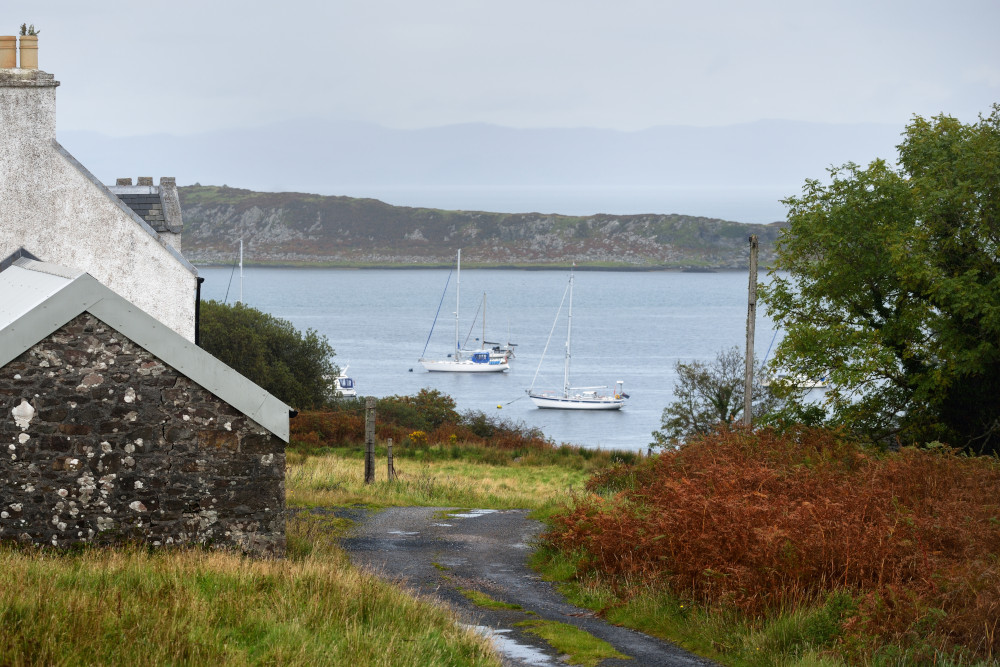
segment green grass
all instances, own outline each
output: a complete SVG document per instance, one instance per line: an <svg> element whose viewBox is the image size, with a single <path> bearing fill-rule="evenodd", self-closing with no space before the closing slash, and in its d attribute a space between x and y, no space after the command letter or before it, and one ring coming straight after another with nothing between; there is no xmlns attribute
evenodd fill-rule
<svg viewBox="0 0 1000 667"><path fill-rule="evenodd" d="M627 659L630 657L616 651L610 644L572 625L554 621L535 619L519 622L514 625L530 633L540 637L546 641L562 654L567 655L569 664L594 667L602 660L609 658Z"/></svg>
<svg viewBox="0 0 1000 667"><path fill-rule="evenodd" d="M762 619L748 619L738 614L719 609L706 610L662 591L647 588L624 599L619 598L614 588L597 579L577 579L574 558L542 549L533 554L532 564L546 580L553 581L572 604L595 611L612 623L635 629L672 642L690 651L736 667L834 667L845 663L826 652L839 639L839 622L850 607L849 597L835 596L823 603Z"/></svg>
<svg viewBox="0 0 1000 667"><path fill-rule="evenodd" d="M420 601L369 574L354 571L340 554L331 557L321 543L308 556L282 561L251 560L229 553L194 550L93 549L74 554L1 546L0 555L0 663L7 665L67 665L90 664L152 665L235 665L258 664L307 665L500 665L487 641L458 625L454 616L439 606Z"/></svg>
<svg viewBox="0 0 1000 667"><path fill-rule="evenodd" d="M458 591L473 603L480 607L497 610L522 610L521 605L503 602L495 599L484 593L473 589L459 588Z"/></svg>
<svg viewBox="0 0 1000 667"><path fill-rule="evenodd" d="M593 468L581 459L567 459L568 465L559 465L558 461L542 463L526 460L501 464L485 464L450 458L395 458L396 481L387 481L384 458L377 463L375 484L364 484L364 460L356 455L328 454L317 456L296 454L292 451L288 456L286 483L288 504L295 507L346 506L362 503L377 506L433 506L502 509L529 509L539 511L542 516L552 511L574 493L582 492L584 483Z"/></svg>

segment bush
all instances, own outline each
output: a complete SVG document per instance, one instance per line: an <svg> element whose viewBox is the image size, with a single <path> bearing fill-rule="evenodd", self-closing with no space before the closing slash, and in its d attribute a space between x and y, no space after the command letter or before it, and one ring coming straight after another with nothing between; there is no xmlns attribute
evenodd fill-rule
<svg viewBox="0 0 1000 667"><path fill-rule="evenodd" d="M200 305L200 344L203 349L286 403L298 409L313 409L323 407L332 393L337 370L333 362L334 351L325 337L310 329L304 334L295 329L290 322L275 317L243 304L227 305L211 300Z"/></svg>
<svg viewBox="0 0 1000 667"><path fill-rule="evenodd" d="M429 445L485 444L504 450L537 450L550 445L539 429L529 428L523 424L489 416L482 412L471 411L461 415L455 411L455 403L452 398L436 390L421 389L415 396L393 396L376 399L376 439L382 443L391 438L401 449L409 443L423 448ZM365 437L365 398L344 398L334 401L323 411L304 412L291 421L291 440L294 446L307 451L325 447L347 447L363 445ZM420 432L418 444L411 435Z"/></svg>
<svg viewBox="0 0 1000 667"><path fill-rule="evenodd" d="M810 632L827 637L837 624L855 638L880 637L903 646L934 641L940 649L959 645L983 657L1000 653L1000 636L983 620L1000 616L1000 466L994 458L964 458L944 448L903 450L892 454L872 453L828 431L804 428L779 434L772 430L717 432L629 471L623 467L602 474L593 488L624 489L612 499L589 495L559 517L545 539L562 553L582 553L580 572L667 588L675 595L712 605L732 606L752 615L828 600L829 619L817 619ZM841 591L849 597L829 597Z"/></svg>

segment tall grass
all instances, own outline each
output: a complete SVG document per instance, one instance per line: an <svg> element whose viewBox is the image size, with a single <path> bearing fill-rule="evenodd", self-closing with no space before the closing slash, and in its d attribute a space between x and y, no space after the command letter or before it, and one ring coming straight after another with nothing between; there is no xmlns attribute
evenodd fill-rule
<svg viewBox="0 0 1000 667"><path fill-rule="evenodd" d="M458 627L450 613L437 606L417 600L370 576L353 570L341 562L312 557L290 561L253 561L232 554L202 551L89 550L79 554L60 554L1 546L0 555L0 664L13 665L123 664L128 665L280 664L285 665L398 665L402 664L499 665L486 640Z"/></svg>
<svg viewBox="0 0 1000 667"><path fill-rule="evenodd" d="M578 573L596 575L618 587L659 589L707 608L736 609L748 619L820 606L832 595L844 594L849 601L830 641L850 655L873 655L889 644L917 661L944 654L987 660L1000 655L1000 473L995 459L963 457L943 448L876 454L819 429L779 434L772 432L721 432L638 466L622 467L597 475L590 483L591 496L581 497L572 509L557 517L547 540L554 550L573 556Z"/></svg>
<svg viewBox="0 0 1000 667"><path fill-rule="evenodd" d="M384 455L380 456L374 484L364 485L364 462L357 451L344 451L317 456L290 453L287 458L286 483L288 503L293 506L337 506L361 503L383 506L448 506L505 509L521 508L542 509L563 502L569 493L582 492L593 467L577 466L578 460L567 466L522 460L504 465L479 463L447 457L437 458L432 448L426 458L399 458L395 460L396 480L388 482ZM594 467L609 461L609 454L592 459Z"/></svg>
<svg viewBox="0 0 1000 667"><path fill-rule="evenodd" d="M376 484L364 485L365 399L339 399L327 410L302 412L292 422L286 481L289 504L303 506L354 504L456 506L504 509L516 508L543 509L564 500L570 492L581 491L589 475L616 462L633 463L639 458L636 453L556 445L544 438L536 429L476 412L458 415L453 399L436 391L422 390L414 396L393 396L376 400ZM392 439L396 479L389 483L386 465L388 440Z"/></svg>

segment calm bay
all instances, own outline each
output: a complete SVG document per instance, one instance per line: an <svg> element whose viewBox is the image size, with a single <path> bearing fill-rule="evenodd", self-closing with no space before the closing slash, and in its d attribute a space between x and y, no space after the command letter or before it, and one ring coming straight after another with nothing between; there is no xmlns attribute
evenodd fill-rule
<svg viewBox="0 0 1000 667"><path fill-rule="evenodd" d="M660 422L661 411L673 399L676 361L711 361L722 348L745 345L748 275L742 272L711 273L575 271L570 381L574 385L612 385L622 379L630 399L622 411L598 412L540 410L524 394L534 380L536 389L561 389L566 335L566 305L555 329L552 325L567 285L568 271L471 269L461 271L460 336L464 347L478 347L483 331L481 304L486 293L486 340L517 343L516 356L508 372L479 374L427 373L418 362L426 346L426 357L443 358L453 349L455 338L455 275L441 269L363 270L252 267L244 269L242 289L244 303L288 321L301 330L312 329L327 337L336 352L335 361L355 379L361 396L411 395L423 388L436 389L454 398L459 411L473 410L540 428L549 439L595 448L645 450ZM198 267L205 280L201 298L234 303L242 291L239 273L229 267ZM760 359L774 340L774 328L761 311L757 313L755 351ZM432 337L427 339L440 303L440 310ZM549 340L542 367L538 362Z"/></svg>

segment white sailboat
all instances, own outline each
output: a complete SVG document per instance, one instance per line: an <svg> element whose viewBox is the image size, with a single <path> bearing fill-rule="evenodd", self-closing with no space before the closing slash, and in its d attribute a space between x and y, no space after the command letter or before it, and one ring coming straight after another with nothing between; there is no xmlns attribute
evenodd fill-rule
<svg viewBox="0 0 1000 667"><path fill-rule="evenodd" d="M509 364L510 360L514 358L514 348L516 344L509 341L510 336L508 330L508 342L503 344L496 342L486 340L486 294L484 291L481 307L483 315L482 320L482 329L481 348L489 350L491 360L499 360Z"/></svg>
<svg viewBox="0 0 1000 667"><path fill-rule="evenodd" d="M569 295L569 302L564 369L564 378L562 391L534 391L534 379L531 386L527 391L528 395L538 408L584 410L618 410L625 406L628 395L623 392L623 381L617 381L613 392L609 392L607 386L570 387L571 334L572 327L573 271L571 270L567 291ZM561 311L561 304L552 328L554 330ZM540 370L544 355L544 350L538 368ZM536 369L535 380L539 374ZM564 301L567 296L564 291ZM549 340L552 335L550 330Z"/></svg>
<svg viewBox="0 0 1000 667"><path fill-rule="evenodd" d="M469 350L463 350L459 340L460 273L461 253L460 248L457 253L456 270L456 299L455 322L455 352L446 359L429 359L422 357L418 360L428 372L502 372L510 369L506 355L494 356L489 349Z"/></svg>

